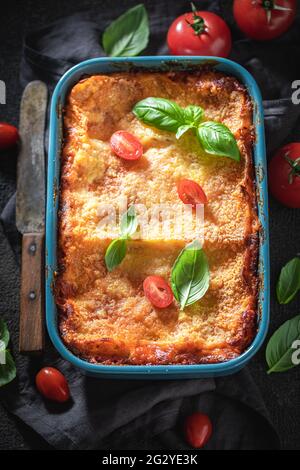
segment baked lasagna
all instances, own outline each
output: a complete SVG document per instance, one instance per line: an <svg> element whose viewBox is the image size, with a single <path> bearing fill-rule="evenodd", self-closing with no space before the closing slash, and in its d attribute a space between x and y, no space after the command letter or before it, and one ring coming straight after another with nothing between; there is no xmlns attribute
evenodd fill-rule
<svg viewBox="0 0 300 470"><path fill-rule="evenodd" d="M255 183L252 156L254 133L252 119L252 102L244 86L235 78L208 68L190 72L149 72L141 71L95 75L82 79L70 90L64 110L64 138L61 161L60 202L58 232L58 270L55 285L55 295L58 308L60 333L65 345L75 354L92 363L128 365L195 364L227 361L240 355L252 341L257 329L258 261L259 227L256 209ZM208 199L204 207L202 243L208 261L210 277L209 288L202 298L181 310L175 298L167 308L159 308L152 304L144 293L143 282L149 276L159 276L169 282L173 265L184 246L196 236L194 218L181 239L171 229L168 235L161 236L154 227L144 237L128 239L126 256L114 270L108 270L105 261L105 254L110 243L118 235L101 225L99 207L118 203L126 197L128 205L178 204L178 181L184 178L195 181L200 184ZM178 140L174 133L158 129L139 120L132 111L137 102L149 97L158 97L176 102L181 108L196 104L205 110L205 119L221 123L228 127L236 140L240 154L239 162L226 157L209 155L189 131ZM111 150L110 138L118 130L127 131L142 143L143 157L133 161L122 159Z"/></svg>

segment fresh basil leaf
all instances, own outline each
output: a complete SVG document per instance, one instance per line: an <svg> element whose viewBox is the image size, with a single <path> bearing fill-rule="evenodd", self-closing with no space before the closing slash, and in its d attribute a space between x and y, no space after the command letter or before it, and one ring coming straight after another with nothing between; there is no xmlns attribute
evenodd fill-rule
<svg viewBox="0 0 300 470"><path fill-rule="evenodd" d="M203 120L204 111L202 108L196 105L190 105L185 108L184 109L184 117L186 124L190 124L194 126L197 126L200 122L202 118Z"/></svg>
<svg viewBox="0 0 300 470"><path fill-rule="evenodd" d="M5 364L0 364L0 387L1 387L7 384L13 380L16 376L16 368L15 363L12 357L10 352L6 349L5 356Z"/></svg>
<svg viewBox="0 0 300 470"><path fill-rule="evenodd" d="M140 120L146 124L154 127L158 129L172 132L176 132L179 127L185 124L183 109L173 101L162 98L149 97L140 101L134 106L133 111L134 115Z"/></svg>
<svg viewBox="0 0 300 470"><path fill-rule="evenodd" d="M193 128L195 128L193 127L195 126L187 124L189 125L183 125L179 127L176 133L176 139L178 139L189 130Z"/></svg>
<svg viewBox="0 0 300 470"><path fill-rule="evenodd" d="M297 364L293 362L293 355L296 351L295 347L293 347L293 343L300 340L300 315L298 315L284 323L278 328L269 340L266 350L266 360L269 367L268 373L277 372L282 372L290 369L296 366Z"/></svg>
<svg viewBox="0 0 300 470"><path fill-rule="evenodd" d="M10 336L9 333L7 326L3 319L0 318L0 340L4 346L6 348L8 345Z"/></svg>
<svg viewBox="0 0 300 470"><path fill-rule="evenodd" d="M121 263L125 256L127 247L126 240L122 238L118 238L118 239L113 240L109 245L106 251L105 256L105 261L108 271L111 271Z"/></svg>
<svg viewBox="0 0 300 470"><path fill-rule="evenodd" d="M138 222L137 217L135 213L135 209L134 206L130 206L127 212L122 216L121 223L121 236L125 238L127 238L134 234L136 231L138 226Z"/></svg>
<svg viewBox="0 0 300 470"><path fill-rule="evenodd" d="M199 138L200 143L205 151L210 154L229 157L236 161L240 161L240 154L238 146L236 140L234 136L231 132L228 127L220 123L211 121L207 121L200 124L197 130L198 140Z"/></svg>
<svg viewBox="0 0 300 470"><path fill-rule="evenodd" d="M199 300L206 292L209 286L209 268L207 259L199 241L195 240L186 246L180 253L173 266L171 276L171 283L173 292L176 299L180 304L181 310Z"/></svg>
<svg viewBox="0 0 300 470"><path fill-rule="evenodd" d="M281 304L286 304L292 301L300 289L300 259L296 257L289 261L282 269L277 283L276 290L278 302Z"/></svg>
<svg viewBox="0 0 300 470"><path fill-rule="evenodd" d="M125 57L136 56L147 47L149 36L149 24L147 12L143 4L140 4L128 10L109 25L103 34L102 41L104 51L108 56L119 57Z"/></svg>

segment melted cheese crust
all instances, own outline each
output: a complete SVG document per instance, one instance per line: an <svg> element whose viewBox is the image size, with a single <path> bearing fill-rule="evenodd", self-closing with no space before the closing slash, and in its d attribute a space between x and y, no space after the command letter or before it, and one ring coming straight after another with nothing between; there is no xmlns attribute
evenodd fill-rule
<svg viewBox="0 0 300 470"><path fill-rule="evenodd" d="M62 155L59 222L58 273L55 289L56 300L59 310L59 327L64 342L74 353L91 362L110 364L183 364L220 362L239 356L251 342L256 332L257 308L257 266L259 227L256 211L255 192L252 163L252 147L254 136L252 121L252 105L246 90L235 78L207 69L195 72L158 73L136 72L92 76L77 83L70 92L64 112L64 143ZM204 210L204 248L209 261L211 281L206 296L180 313L176 302L166 309L157 309L145 298L142 287L143 280L150 275L160 275L169 281L172 266L180 251L192 236L194 227L180 240L171 235L164 240L154 231L143 239L129 241L126 259L112 272L107 272L104 261L105 251L113 236L99 228L99 204L117 201L126 195L129 204L144 203L147 207L157 203L178 204L177 183L180 178L195 179L203 188L209 201ZM135 118L132 111L135 102L150 96L172 99L182 106L193 104L202 106L205 111L205 119L219 121L228 126L236 137L241 154L241 163L228 158L209 156L201 148L191 133L177 141L174 134L146 126ZM145 155L137 161L129 162L117 157L111 152L109 141L112 133L121 129L126 130L137 136L143 145Z"/></svg>

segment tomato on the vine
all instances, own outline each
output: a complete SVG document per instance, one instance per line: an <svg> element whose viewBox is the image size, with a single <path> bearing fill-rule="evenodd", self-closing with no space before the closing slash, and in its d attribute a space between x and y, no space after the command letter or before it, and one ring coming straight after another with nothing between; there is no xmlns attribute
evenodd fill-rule
<svg viewBox="0 0 300 470"><path fill-rule="evenodd" d="M295 19L296 11L296 0L234 0L233 9L233 13L238 26L248 37L258 40L269 40L277 37L284 33L290 26Z"/></svg>
<svg viewBox="0 0 300 470"><path fill-rule="evenodd" d="M210 419L208 415L198 412L197 412L187 417L185 423L184 428L186 441L187 441L189 445L195 448L203 448L210 438L212 433L212 424Z"/></svg>
<svg viewBox="0 0 300 470"><path fill-rule="evenodd" d="M300 208L300 142L296 143L291 143L284 146L277 151L269 163L269 185L272 195L283 204L289 207L296 208Z"/></svg>
<svg viewBox="0 0 300 470"><path fill-rule="evenodd" d="M181 15L172 23L168 31L167 38L167 42L170 53L174 55L197 55L212 56L227 57L230 53L232 42L230 29L222 18L214 13L206 11L198 11L192 3L192 12Z"/></svg>

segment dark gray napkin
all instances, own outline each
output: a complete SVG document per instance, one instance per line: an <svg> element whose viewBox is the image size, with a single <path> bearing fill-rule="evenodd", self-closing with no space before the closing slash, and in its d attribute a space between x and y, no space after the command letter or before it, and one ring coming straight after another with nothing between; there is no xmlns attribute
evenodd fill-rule
<svg viewBox="0 0 300 470"><path fill-rule="evenodd" d="M267 412L259 392L247 368L233 376L215 379L172 381L118 381L96 379L84 376L58 356L52 345L47 342L47 349L42 358L30 359L17 356L18 380L1 390L0 397L8 409L39 433L53 447L63 449L187 449L182 433L182 422L186 415L197 410L208 413L213 420L214 434L206 449L269 449L278 448L278 438L269 420ZM300 109L290 102L291 82L297 75L293 53L300 48L299 21L290 32L278 40L268 44L256 43L242 38L231 19L231 1L202 1L201 8L215 11L225 18L231 26L235 41L231 57L246 66L256 78L262 90L265 101L266 123L268 150L271 151L298 130ZM69 67L82 60L103 55L99 40L102 31L112 18L111 10L103 8L92 12L88 11L58 20L53 24L30 34L25 38L24 51L21 67L21 81L23 85L34 79L42 79L48 84L50 93L59 78ZM145 2L151 21L151 42L146 54L166 54L165 37L167 28L173 18L187 9L186 1L169 2L161 0ZM44 401L35 390L34 381L35 374L43 364L57 366L68 378L73 400L65 405L58 405ZM18 270L20 247L20 238L16 231L14 218L15 202L11 198L1 217L7 237L14 251ZM121 12L137 2L115 0L115 11ZM278 65L278 60L295 67L285 74ZM18 297L18 286L12 287Z"/></svg>

